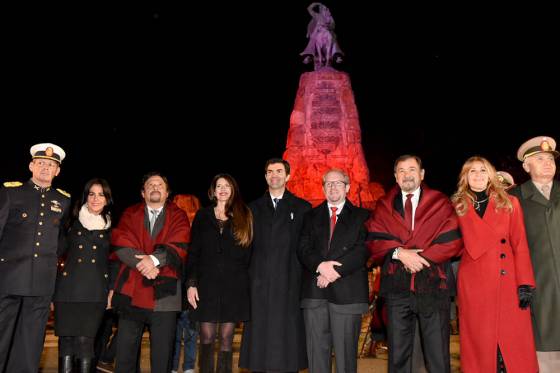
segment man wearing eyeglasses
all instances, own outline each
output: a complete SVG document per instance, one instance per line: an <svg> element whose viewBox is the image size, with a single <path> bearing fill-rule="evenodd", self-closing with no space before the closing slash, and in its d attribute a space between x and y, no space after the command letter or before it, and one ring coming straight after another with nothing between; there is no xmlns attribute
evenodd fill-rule
<svg viewBox="0 0 560 373"><path fill-rule="evenodd" d="M450 372L449 339L450 296L454 294L455 284L449 263L450 259L460 254L462 247L462 241L455 212L447 196L422 184L425 172L420 158L413 155L402 155L395 161L394 173L397 184L388 194L378 201L373 217L368 222L368 246L372 254L374 263L382 264L380 295L385 297L388 311L389 372L408 373L415 371L412 367L413 345L417 322L419 327L427 370L431 372Z"/></svg>
<svg viewBox="0 0 560 373"><path fill-rule="evenodd" d="M366 265L368 254L365 244L366 233L365 222L370 214L367 210L353 205L346 197L350 189L350 179L344 170L331 169L323 177L323 190L326 198L324 202L306 214L298 253L304 266L301 305L303 309L308 353L309 371L315 373L330 373L332 364L331 351L333 347L336 358L336 372L351 373L357 371L357 350L362 314L368 311L368 283Z"/></svg>
<svg viewBox="0 0 560 373"><path fill-rule="evenodd" d="M43 346L45 329L49 313L49 306L55 285L60 230L69 215L70 195L62 190L51 188L52 181L60 173L60 164L65 157L65 152L58 146L48 142L31 146L30 152L32 157L29 168L32 174L31 179L25 183L8 181L0 191L0 372L23 372L36 373L39 369L39 364Z"/></svg>

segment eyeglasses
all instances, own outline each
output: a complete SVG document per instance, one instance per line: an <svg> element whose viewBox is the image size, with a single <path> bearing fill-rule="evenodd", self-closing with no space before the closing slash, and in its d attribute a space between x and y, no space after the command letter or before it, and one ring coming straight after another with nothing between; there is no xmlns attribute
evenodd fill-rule
<svg viewBox="0 0 560 373"><path fill-rule="evenodd" d="M329 182L325 182L324 184L325 188L333 188L333 187L338 189L339 188L346 185L346 183L342 181L331 181Z"/></svg>

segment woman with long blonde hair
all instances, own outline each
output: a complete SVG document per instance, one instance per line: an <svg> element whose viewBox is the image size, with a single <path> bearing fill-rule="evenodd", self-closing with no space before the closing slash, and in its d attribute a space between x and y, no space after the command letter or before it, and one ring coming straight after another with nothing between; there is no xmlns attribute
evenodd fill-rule
<svg viewBox="0 0 560 373"><path fill-rule="evenodd" d="M516 197L508 195L498 179L495 169L487 159L476 155L464 163L459 178L457 192L451 197L458 216L465 247L458 270L458 289L461 355L461 370L465 372L485 372L533 373L538 371L529 306L532 300L535 283L526 237L522 210Z"/></svg>

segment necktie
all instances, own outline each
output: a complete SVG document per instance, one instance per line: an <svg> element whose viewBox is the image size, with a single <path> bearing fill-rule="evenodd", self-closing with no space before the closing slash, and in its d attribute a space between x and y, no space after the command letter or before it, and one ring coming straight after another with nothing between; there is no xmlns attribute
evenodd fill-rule
<svg viewBox="0 0 560 373"><path fill-rule="evenodd" d="M551 194L550 186L548 185L543 185L541 189L542 193L547 200L551 199L550 198L550 192Z"/></svg>
<svg viewBox="0 0 560 373"><path fill-rule="evenodd" d="M274 208L275 210L277 207L277 203L278 205L279 199L277 198L273 198L273 202Z"/></svg>
<svg viewBox="0 0 560 373"><path fill-rule="evenodd" d="M330 219L330 239L332 239L332 237L335 227L337 220L337 215L336 213L338 209L337 207L332 207L330 208L332 212Z"/></svg>
<svg viewBox="0 0 560 373"><path fill-rule="evenodd" d="M157 219L158 213L158 211L153 209L151 209L150 212L150 233L153 233L153 230Z"/></svg>
<svg viewBox="0 0 560 373"><path fill-rule="evenodd" d="M405 213L404 217L405 223L409 231L412 231L413 228L412 223L412 203L411 199L413 196L413 194L407 194L406 197L407 198L405 204Z"/></svg>

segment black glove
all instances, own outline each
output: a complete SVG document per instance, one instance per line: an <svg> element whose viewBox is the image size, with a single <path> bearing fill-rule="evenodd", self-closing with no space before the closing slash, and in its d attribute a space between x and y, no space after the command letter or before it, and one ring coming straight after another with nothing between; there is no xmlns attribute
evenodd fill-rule
<svg viewBox="0 0 560 373"><path fill-rule="evenodd" d="M534 292L534 288L533 288L529 285L520 285L518 288L519 307L522 309L525 309L530 306L533 300Z"/></svg>

